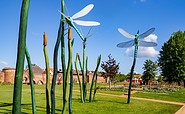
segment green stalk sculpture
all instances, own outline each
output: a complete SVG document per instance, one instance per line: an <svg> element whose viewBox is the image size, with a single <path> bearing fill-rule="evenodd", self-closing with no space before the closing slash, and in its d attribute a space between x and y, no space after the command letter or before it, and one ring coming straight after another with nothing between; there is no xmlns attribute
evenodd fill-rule
<svg viewBox="0 0 185 114"><path fill-rule="evenodd" d="M65 82L62 83L65 83L65 88L63 88L65 92L66 93L63 93L65 97L66 98L62 100L65 101L63 103L63 107L62 114L66 114L68 104L69 96L69 83L70 73L72 65L72 44L71 40L72 36L72 30L70 27L68 30L68 49L69 53L68 58L68 63L66 75Z"/></svg>
<svg viewBox="0 0 185 114"><path fill-rule="evenodd" d="M43 37L44 41L43 43L44 47L44 50L43 48L44 52L45 60L46 67L45 72L46 70L46 108L47 114L50 114L50 96L49 98L50 93L49 95L50 89L49 91L50 85L50 71L48 54L46 46L47 46L47 36L45 32L44 33Z"/></svg>
<svg viewBox="0 0 185 114"><path fill-rule="evenodd" d="M72 102L73 88L73 65L71 65L70 78L70 87L69 100L69 114L72 114ZM74 38L71 43L72 43L72 47L74 43Z"/></svg>
<svg viewBox="0 0 185 114"><path fill-rule="evenodd" d="M95 84L94 88L93 101L95 100L95 97L97 89L96 87L97 83L97 75L99 74L96 74Z"/></svg>
<svg viewBox="0 0 185 114"><path fill-rule="evenodd" d="M16 68L14 84L13 102L12 113L15 114L21 114L21 105L22 89L22 80L24 69L25 52L26 44L26 34L27 28L28 12L30 0L23 0L22 3L21 13L20 20L19 34L18 45L17 60L16 64Z"/></svg>
<svg viewBox="0 0 185 114"><path fill-rule="evenodd" d="M88 73L86 72L85 74L84 70L85 72L84 68L85 70L86 60L86 38L84 38L83 43L83 58L82 71L81 69L83 76L82 74L83 78L82 76L83 80L82 79L83 83L82 81L83 85L83 95L84 99L83 97L85 103L86 99L86 87L87 83L85 79L87 79L86 74Z"/></svg>
<svg viewBox="0 0 185 114"><path fill-rule="evenodd" d="M78 53L76 54L75 67L76 71L78 80L79 82L80 92L81 102L84 103L83 96L83 90L82 85L80 79L80 75L78 69L77 65L78 67L78 60L81 65L79 54Z"/></svg>
<svg viewBox="0 0 185 114"><path fill-rule="evenodd" d="M31 61L29 53L27 48L26 46L26 51L25 52L27 60L29 71L29 78L31 90L31 94L32 104L32 113L35 114L36 114L36 106L35 95L34 86L33 77L33 73Z"/></svg>
<svg viewBox="0 0 185 114"><path fill-rule="evenodd" d="M64 23L61 18L59 29L58 31L58 35L54 50L53 65L54 63L54 73L52 81L51 90L51 113L54 114L55 114L55 91L56 79L58 71L58 65L57 67L58 60L57 62L58 56L58 51L61 40L62 38L62 53L66 53L64 52L65 50L64 46L64 42L63 33L64 35L63 29L64 31L63 25ZM62 56L63 59L64 58L66 56Z"/></svg>
<svg viewBox="0 0 185 114"><path fill-rule="evenodd" d="M62 31L61 35L62 33L61 38L61 60L62 64L63 78L63 93L66 93L65 92L65 85L64 81L66 80L66 69L65 54L65 48L64 35L65 35L64 30L65 30L64 25L65 23L64 22L65 18L62 14L62 26L61 24L62 28L62 29L61 33ZM64 13L64 9L65 5L64 0L62 0L62 13ZM63 94L63 99L65 99L65 95ZM64 106L64 101L63 104Z"/></svg>
<svg viewBox="0 0 185 114"><path fill-rule="evenodd" d="M73 88L73 69L71 65L70 78L70 86L69 99L69 114L72 114L72 102Z"/></svg>
<svg viewBox="0 0 185 114"><path fill-rule="evenodd" d="M86 96L87 90L86 92L87 80L87 74L88 72L87 65L86 50L86 39L88 38L84 38L83 41L83 62L81 63L79 54L78 56L78 60L80 65L82 76L82 89L83 99L80 100L84 100L81 102L85 102L86 100ZM85 73L85 69L86 67L86 71Z"/></svg>
<svg viewBox="0 0 185 114"><path fill-rule="evenodd" d="M100 65L101 57L101 55L100 55L97 60L97 65L95 71L93 75L92 81L90 89L89 102L93 101L92 100L92 92L94 84L95 84L94 90L94 92L96 88L97 78L94 77L97 77L98 69ZM94 81L95 81L95 82L94 83ZM95 94L94 95L95 97Z"/></svg>
<svg viewBox="0 0 185 114"><path fill-rule="evenodd" d="M54 66L54 70L52 82L51 89L51 113L54 114L55 114L55 91L56 79L58 71L58 65L57 67L58 59L57 61L58 57L58 51L60 43L61 39L60 41L61 37L61 30L62 32L61 27L61 21L60 23L60 27L59 28L58 35L54 50L53 62Z"/></svg>

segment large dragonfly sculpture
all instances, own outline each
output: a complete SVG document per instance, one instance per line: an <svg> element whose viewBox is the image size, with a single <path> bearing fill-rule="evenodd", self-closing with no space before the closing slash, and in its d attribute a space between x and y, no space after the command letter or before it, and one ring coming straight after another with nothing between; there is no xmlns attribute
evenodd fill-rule
<svg viewBox="0 0 185 114"><path fill-rule="evenodd" d="M118 28L118 31L124 36L128 38L132 38L134 39L127 42L124 42L117 44L117 47L122 48L126 48L134 46L135 47L134 54L134 59L133 64L131 68L130 77L130 81L128 93L128 100L127 102L129 105L130 101L130 96L131 92L132 80L134 72L135 65L138 51L138 46L147 47L153 47L158 45L154 42L149 42L141 40L139 39L144 38L148 36L152 33L154 32L155 28L152 28L145 32L141 34L139 34L139 30L136 35L133 35L127 32L121 28Z"/></svg>
<svg viewBox="0 0 185 114"><path fill-rule="evenodd" d="M70 16L66 16L65 14L60 11L59 12L64 16L66 21L68 24L69 25L75 29L75 30L82 40L84 40L84 37L83 36L77 28L74 23L78 24L76 25L87 26L97 26L101 24L98 22L93 21L89 21L75 20L76 19L82 17L86 15L93 9L94 5L92 4L90 4L88 5L84 8L75 14L71 17Z"/></svg>

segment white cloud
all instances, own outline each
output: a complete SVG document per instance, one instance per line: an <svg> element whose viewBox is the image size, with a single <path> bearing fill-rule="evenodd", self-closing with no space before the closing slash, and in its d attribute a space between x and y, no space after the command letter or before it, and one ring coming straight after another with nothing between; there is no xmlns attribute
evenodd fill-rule
<svg viewBox="0 0 185 114"><path fill-rule="evenodd" d="M152 47L139 47L137 57L156 57L159 53L160 52L154 49L156 48ZM157 42L157 36L154 34L149 35L148 37L144 38L144 41L153 42ZM134 47L130 47L132 48L127 48L125 52L126 54L127 55L133 57L134 53Z"/></svg>
<svg viewBox="0 0 185 114"><path fill-rule="evenodd" d="M150 34L148 37L144 38L144 41L151 42L157 42L157 36L154 34Z"/></svg>
<svg viewBox="0 0 185 114"><path fill-rule="evenodd" d="M8 65L8 63L4 61L0 61L0 64L6 66Z"/></svg>

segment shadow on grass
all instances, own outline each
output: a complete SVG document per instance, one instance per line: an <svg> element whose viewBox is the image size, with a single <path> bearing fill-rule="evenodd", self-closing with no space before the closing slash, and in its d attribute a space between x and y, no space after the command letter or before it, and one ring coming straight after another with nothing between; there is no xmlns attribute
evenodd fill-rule
<svg viewBox="0 0 185 114"><path fill-rule="evenodd" d="M13 103L10 103L0 102L0 113L7 114L8 114L12 113L12 109ZM30 114L32 111L32 104L21 104L21 111L22 109L21 114ZM46 108L43 106L44 107L40 106L36 106L37 110L37 113L46 113ZM56 111L60 111L62 110L56 109Z"/></svg>
<svg viewBox="0 0 185 114"><path fill-rule="evenodd" d="M113 103L124 104L128 104L126 102L122 101L115 101L107 99L98 99L91 102L88 101L90 100L86 99L86 103L99 103L102 102L102 103L107 102ZM73 101L76 102L82 103L80 99L81 98L73 98Z"/></svg>
<svg viewBox="0 0 185 114"><path fill-rule="evenodd" d="M0 107L4 107L11 106L14 104L12 103L6 103L0 102Z"/></svg>
<svg viewBox="0 0 185 114"><path fill-rule="evenodd" d="M8 113L8 114L12 112L12 109L11 111L13 104L14 103L10 103L0 102L0 114L2 110L2 113L6 113L4 114ZM31 104L21 104L22 107L25 107L23 108L27 110L28 109L30 108L25 108L26 107L30 107ZM21 112L21 114L27 114L29 113Z"/></svg>

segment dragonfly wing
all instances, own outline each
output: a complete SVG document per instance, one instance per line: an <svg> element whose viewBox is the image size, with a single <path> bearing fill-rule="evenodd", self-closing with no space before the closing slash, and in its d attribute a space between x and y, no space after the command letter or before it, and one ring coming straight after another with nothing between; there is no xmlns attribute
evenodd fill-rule
<svg viewBox="0 0 185 114"><path fill-rule="evenodd" d="M94 6L93 4L90 4L88 5L80 11L73 15L72 18L74 19L84 16L90 12Z"/></svg>
<svg viewBox="0 0 185 114"><path fill-rule="evenodd" d="M86 21L78 20L74 20L72 21L79 25L84 26L97 26L101 24L99 22L91 21Z"/></svg>
<svg viewBox="0 0 185 114"><path fill-rule="evenodd" d="M155 28L152 28L147 31L141 34L140 33L140 38L144 38L148 36L152 33L154 32Z"/></svg>
<svg viewBox="0 0 185 114"><path fill-rule="evenodd" d="M118 31L124 36L128 38L135 38L135 36L130 34L131 33L126 32L124 29L120 28L118 28Z"/></svg>
<svg viewBox="0 0 185 114"><path fill-rule="evenodd" d="M122 48L126 48L134 46L135 41L134 40L130 40L132 41L124 42L117 44L117 47Z"/></svg>
<svg viewBox="0 0 185 114"><path fill-rule="evenodd" d="M141 40L139 40L138 45L144 47L153 47L157 46L157 43L153 42L149 42Z"/></svg>

